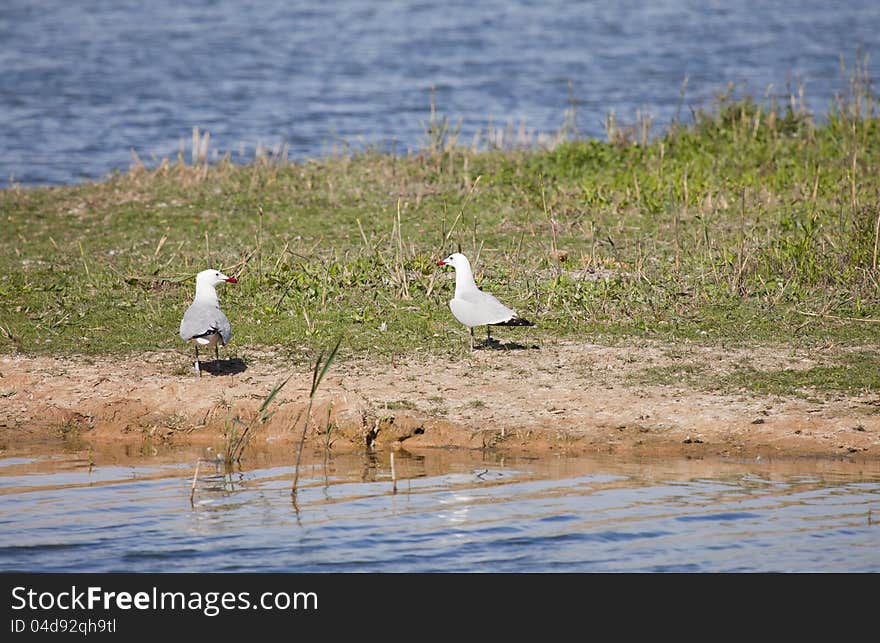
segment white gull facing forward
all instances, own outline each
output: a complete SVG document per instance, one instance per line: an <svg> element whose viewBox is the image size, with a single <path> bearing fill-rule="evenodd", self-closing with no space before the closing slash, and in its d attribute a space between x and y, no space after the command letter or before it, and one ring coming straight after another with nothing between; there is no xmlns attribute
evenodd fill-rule
<svg viewBox="0 0 880 643"><path fill-rule="evenodd" d="M224 282L237 283L236 277L228 277L218 270L210 269L199 272L196 278L196 290L194 300L186 311L180 325L180 335L183 340L192 343L195 347L195 368L197 373L201 375L198 351L199 346L215 347L215 358L219 359L218 345L226 345L231 337L231 325L225 314L220 310L218 297L215 286Z"/></svg>
<svg viewBox="0 0 880 643"><path fill-rule="evenodd" d="M445 259L438 261L438 266L451 266L455 269L456 281L454 298L449 301L450 310L457 320L470 329L470 349L474 350L474 327L483 325L487 326L487 343L491 340L490 325L521 326L534 326L532 322L519 317L516 312L503 304L493 295L478 288L468 259L462 253L454 253Z"/></svg>

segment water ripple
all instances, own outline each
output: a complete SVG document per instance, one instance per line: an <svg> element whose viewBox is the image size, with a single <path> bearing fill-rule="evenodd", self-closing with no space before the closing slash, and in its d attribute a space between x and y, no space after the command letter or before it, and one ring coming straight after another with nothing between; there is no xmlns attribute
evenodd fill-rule
<svg viewBox="0 0 880 643"><path fill-rule="evenodd" d="M270 465L223 474L207 473L198 480L193 505L189 505L192 455L182 455L179 462L139 460L128 466L97 466L87 474L95 483L84 485L76 454L15 460L0 469L0 569L54 571L187 571L415 571L598 572L767 571L880 571L880 554L877 547L880 470L809 471L804 465L778 474L768 465L705 461L700 466L714 467L715 477L690 474L695 464L664 461L654 464L580 458L510 461L503 466L472 461L475 455L464 452L459 459L422 457L416 478L397 481L397 494L392 489L388 464L374 459L367 469L359 456L333 457L333 476L326 476L318 465L305 468L295 505L290 496L290 467ZM397 471L405 470L401 453Z"/></svg>
<svg viewBox="0 0 880 643"><path fill-rule="evenodd" d="M743 85L758 97L769 95L783 102L803 83L808 109L823 115L848 79L840 77L840 55L853 67L859 51L876 60L880 19L875 0L854 0L844 3L807 2L796 10L777 0L759 3L698 3L676 0L632 6L628 3L529 2L492 0L450 10L447 3L387 3L333 2L332 12L320 3L259 0L254 3L158 0L131 3L6 0L0 6L0 177L29 185L77 182L128 169L134 149L148 166L176 156L181 142L188 143L194 126L211 132L212 149L219 155L229 152L234 161L253 159L257 145L290 144L291 158L300 159L366 146L403 152L423 146L432 90L441 113L460 125L460 140L466 144L491 127L503 130L510 124L549 134L559 131L574 101L579 132L604 139L604 119L612 110L621 121L632 122L638 110L651 114L659 126L703 106L731 83ZM685 77L689 79L684 106L679 95Z"/></svg>

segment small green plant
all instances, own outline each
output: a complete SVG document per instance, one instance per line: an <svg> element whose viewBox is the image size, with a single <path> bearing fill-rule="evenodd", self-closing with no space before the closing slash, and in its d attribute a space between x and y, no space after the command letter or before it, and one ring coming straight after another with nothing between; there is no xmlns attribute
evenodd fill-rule
<svg viewBox="0 0 880 643"><path fill-rule="evenodd" d="M383 407L387 410L417 410L417 405L413 402L406 399L394 400L396 401L386 402Z"/></svg>
<svg viewBox="0 0 880 643"><path fill-rule="evenodd" d="M269 411L270 405L281 390L291 378L292 374L275 386L264 399L258 410L247 423L237 415L227 421L224 431L224 444L223 459L228 468L234 463L239 462L243 453L253 436L255 428L266 423L276 411Z"/></svg>
<svg viewBox="0 0 880 643"><path fill-rule="evenodd" d="M332 411L332 407L329 407L327 414L326 427L324 435L325 439L325 456L327 455L332 447L333 443L332 432L335 427L331 419Z"/></svg>
<svg viewBox="0 0 880 643"><path fill-rule="evenodd" d="M295 497L297 491L300 466L303 448L308 431L311 417L311 413L315 394L336 356L344 336L340 336L333 347L325 358L325 351L322 349L315 361L312 371L312 382L309 395L309 403L307 408L301 436L297 448L297 452L292 489L292 495ZM330 433L329 427L327 433L328 441Z"/></svg>

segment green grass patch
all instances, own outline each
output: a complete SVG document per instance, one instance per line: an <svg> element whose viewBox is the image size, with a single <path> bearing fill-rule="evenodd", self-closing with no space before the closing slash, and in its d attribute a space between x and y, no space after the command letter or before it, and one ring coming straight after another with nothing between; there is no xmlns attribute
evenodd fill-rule
<svg viewBox="0 0 880 643"><path fill-rule="evenodd" d="M809 397L818 392L840 392L852 394L880 389L880 355L867 351L858 351L836 358L833 363L819 365L805 369L758 370L749 367L741 368L714 381L714 387L721 390L746 390L760 393Z"/></svg>
<svg viewBox="0 0 880 643"><path fill-rule="evenodd" d="M183 347L177 334L180 317L193 296L195 272L212 265L238 277L240 283L220 289L221 304L234 325L231 349L267 348L284 359L307 362L315 348L345 335L340 354L382 357L422 352L460 357L467 353L467 331L452 318L447 306L454 287L453 274L435 266L437 259L458 248L470 257L479 283L538 325L526 331L532 339L566 338L597 342L633 338L749 345L807 346L830 342L842 347L873 345L878 340L880 312L878 254L880 203L880 127L875 100L866 87L854 82L849 93L818 120L794 104L766 104L728 92L689 125L677 125L649 139L637 128L609 127L608 141L559 137L549 148L475 149L457 146L435 112L424 151L404 157L368 152L295 164L261 158L244 167L225 160L212 165L165 162L153 170L138 166L98 182L62 187L4 189L0 194L0 351L33 354L118 354ZM808 378L817 386L836 389L854 369L854 381L876 385L873 360L824 368ZM797 389L802 373L742 373L741 381L753 387ZM703 374L698 370L668 374L696 380Z"/></svg>
<svg viewBox="0 0 880 643"><path fill-rule="evenodd" d="M853 350L830 356L822 363L804 368L756 368L749 360L728 365L721 365L690 361L686 356L672 364L645 368L627 378L629 382L636 385L654 384L674 386L685 385L698 389L729 392L742 391L751 393L785 395L809 398L818 393L844 393L853 394L880 389L880 352L865 350Z"/></svg>
<svg viewBox="0 0 880 643"><path fill-rule="evenodd" d="M668 385L672 386L685 385L700 389L710 388L716 379L712 377L710 370L705 364L682 363L673 365L648 367L627 378L630 383L638 385L651 384Z"/></svg>

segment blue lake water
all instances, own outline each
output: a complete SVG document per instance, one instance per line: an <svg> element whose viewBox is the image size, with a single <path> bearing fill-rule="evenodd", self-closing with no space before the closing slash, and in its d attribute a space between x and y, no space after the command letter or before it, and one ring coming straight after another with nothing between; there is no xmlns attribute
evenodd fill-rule
<svg viewBox="0 0 880 643"><path fill-rule="evenodd" d="M604 120L611 110L624 122L634 122L638 111L651 116L659 129L677 116L686 121L692 108L709 107L712 97L732 83L758 97L785 100L802 86L807 107L819 115L825 114L862 54L876 61L880 42L880 5L874 0L830 2L660 0L655 2L441 2L390 2L266 0L150 0L3 0L0 13L0 186L15 181L24 185L73 183L129 168L133 149L148 166L189 147L194 126L210 133L210 151L244 161L253 160L257 146L287 145L283 150L293 160L373 146L402 153L422 147L433 87L438 110L460 128L459 142L468 144L510 124L527 134L558 132L572 103L580 135L604 138Z"/></svg>
<svg viewBox="0 0 880 643"><path fill-rule="evenodd" d="M154 455L137 453L99 457L84 451L6 452L0 462L0 571L109 572L880 572L880 465L833 461L633 460L621 462L609 457L506 458L496 453L432 450L417 454L397 453L393 479L389 453L338 454L316 459L302 469L295 504L291 495L292 455L281 448L250 458L230 473L213 464L201 464L193 491L195 463L202 453L189 449Z"/></svg>
<svg viewBox="0 0 880 643"><path fill-rule="evenodd" d="M282 148L294 160L374 146L399 153L422 147L432 94L439 111L460 128L460 142L478 144L496 131L557 132L573 104L578 133L604 139L604 121L610 112L631 123L639 112L654 117L657 129L704 106L731 82L761 98L783 101L803 87L806 106L821 116L843 89L860 55L876 61L880 42L880 5L876 0L844 2L572 2L392 3L192 0L188 2L119 0L4 0L0 10L0 186L76 183L130 167L133 149L148 166L188 148L194 126L210 133L210 151L241 161L253 160L258 145ZM880 571L880 470L841 462L621 462L594 458L504 459L496 454L432 452L398 459L397 481L392 480L387 455L337 455L306 468L295 506L290 496L291 458L264 455L229 473L204 464L189 504L196 452L102 456L62 449L0 452L0 571Z"/></svg>

